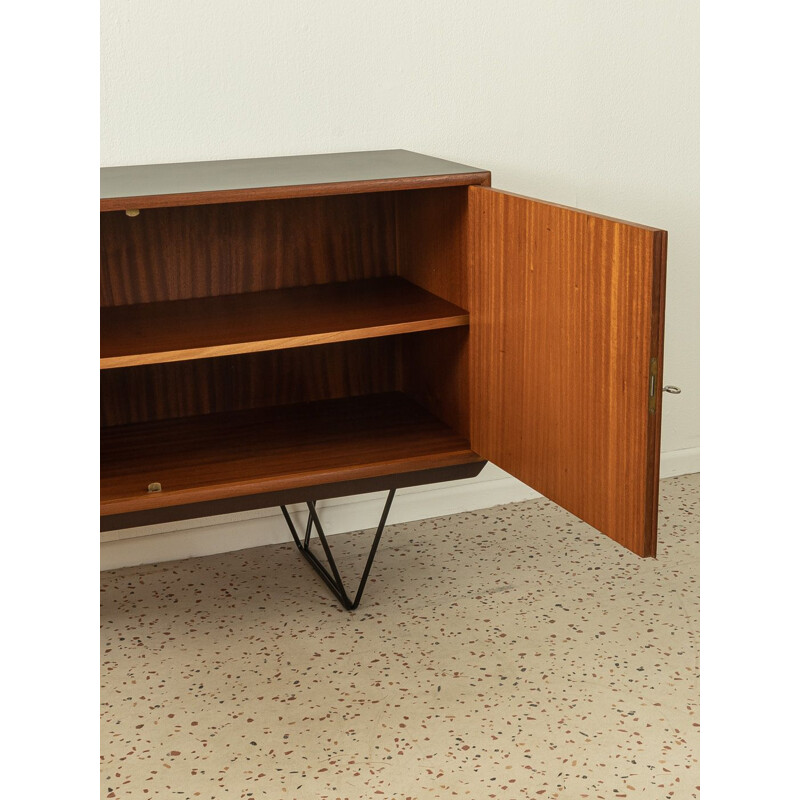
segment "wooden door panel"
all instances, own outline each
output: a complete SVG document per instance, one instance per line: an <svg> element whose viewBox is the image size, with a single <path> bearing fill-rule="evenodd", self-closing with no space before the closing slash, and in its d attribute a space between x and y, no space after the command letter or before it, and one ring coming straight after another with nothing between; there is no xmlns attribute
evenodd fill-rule
<svg viewBox="0 0 800 800"><path fill-rule="evenodd" d="M656 550L666 232L486 188L470 186L471 270L471 442L474 450L635 553L654 557Z"/></svg>

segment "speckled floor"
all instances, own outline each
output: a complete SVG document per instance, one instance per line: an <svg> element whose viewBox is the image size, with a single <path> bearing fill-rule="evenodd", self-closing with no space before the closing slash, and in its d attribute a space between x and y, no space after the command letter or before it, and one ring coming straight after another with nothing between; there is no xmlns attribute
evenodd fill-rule
<svg viewBox="0 0 800 800"><path fill-rule="evenodd" d="M325 800L368 798L693 798L698 796L698 474L661 481L660 558L640 561L550 502L539 500L388 527L360 610L343 612L290 544L102 573L102 797L283 798ZM372 533L332 537L346 584L353 587Z"/></svg>

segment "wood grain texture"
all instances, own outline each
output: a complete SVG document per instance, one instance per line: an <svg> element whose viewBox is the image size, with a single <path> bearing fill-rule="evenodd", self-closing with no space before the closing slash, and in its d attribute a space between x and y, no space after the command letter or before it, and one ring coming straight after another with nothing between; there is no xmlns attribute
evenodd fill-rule
<svg viewBox="0 0 800 800"><path fill-rule="evenodd" d="M482 182L489 174L481 169L404 150L384 150L313 155L115 167L101 169L101 211L253 201L284 198L401 190Z"/></svg>
<svg viewBox="0 0 800 800"><path fill-rule="evenodd" d="M393 391L400 389L397 362L397 343L395 337L389 337L303 348L100 371L102 426L111 426L241 410Z"/></svg>
<svg viewBox="0 0 800 800"><path fill-rule="evenodd" d="M397 274L465 309L469 308L469 212L467 187L408 192L396 195L397 213ZM470 429L468 340L464 332L455 331L433 337L424 335L407 337L400 343L403 369L403 388L455 430L468 438Z"/></svg>
<svg viewBox="0 0 800 800"><path fill-rule="evenodd" d="M661 377L665 232L485 188L469 188L472 233L471 359L472 449L639 555L655 556L656 546L660 397L655 415L648 412L650 358L659 359L657 389Z"/></svg>
<svg viewBox="0 0 800 800"><path fill-rule="evenodd" d="M653 266L653 290L650 338L651 356L656 359L657 366L655 380L655 411L649 415L647 436L648 472L646 484L649 489L646 495L645 522L651 532L651 544L646 545L651 551L652 557L656 556L657 542L660 467L663 385L664 381L663 362L665 335L666 271L668 235L666 231L656 231L653 240L652 262Z"/></svg>
<svg viewBox="0 0 800 800"><path fill-rule="evenodd" d="M171 420L104 429L101 434L101 514L115 514L345 481L481 461L466 441L400 392L273 408ZM163 486L160 492L148 493L147 486L156 481Z"/></svg>
<svg viewBox="0 0 800 800"><path fill-rule="evenodd" d="M470 439L469 342L469 328L461 328L414 334L398 338L399 355L401 371L400 385L403 390L466 439Z"/></svg>
<svg viewBox="0 0 800 800"><path fill-rule="evenodd" d="M396 274L395 212L393 195L368 194L360 195L146 210L134 218L118 212L101 215L101 306L115 306L264 291L290 287L372 278Z"/></svg>
<svg viewBox="0 0 800 800"><path fill-rule="evenodd" d="M392 277L285 289L266 292L101 308L101 369L124 367L300 347L468 325L468 313L400 278Z"/></svg>
<svg viewBox="0 0 800 800"><path fill-rule="evenodd" d="M397 271L399 275L458 306L468 310L469 299L469 222L468 191L466 187L407 192L395 196L397 219Z"/></svg>

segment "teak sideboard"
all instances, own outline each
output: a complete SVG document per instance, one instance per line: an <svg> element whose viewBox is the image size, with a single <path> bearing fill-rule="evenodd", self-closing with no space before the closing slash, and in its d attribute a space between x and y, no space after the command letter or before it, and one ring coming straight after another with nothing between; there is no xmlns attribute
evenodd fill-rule
<svg viewBox="0 0 800 800"><path fill-rule="evenodd" d="M101 170L101 527L107 530L306 501L311 512L317 499L475 476L489 460L640 556L656 555L666 232L493 189L488 171L401 150L386 151L108 168Z"/></svg>

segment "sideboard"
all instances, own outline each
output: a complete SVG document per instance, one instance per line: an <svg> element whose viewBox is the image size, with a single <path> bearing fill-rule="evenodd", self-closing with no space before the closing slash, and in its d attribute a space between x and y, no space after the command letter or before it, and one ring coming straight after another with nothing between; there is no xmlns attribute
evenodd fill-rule
<svg viewBox="0 0 800 800"><path fill-rule="evenodd" d="M397 488L475 476L489 460L640 556L656 554L666 242L664 231L497 190L485 170L401 150L105 168L101 172L101 529L108 530L280 505L299 550L348 609L358 605L394 493ZM319 499L379 490L390 492L357 596L346 594L315 506ZM296 531L285 507L301 501L309 505L306 531ZM308 546L315 529L323 543L327 565Z"/></svg>

